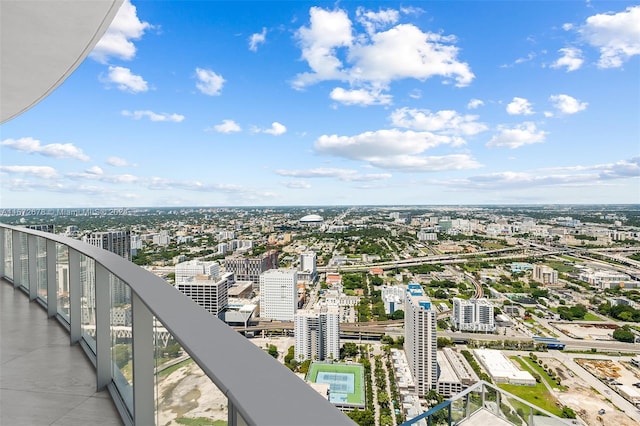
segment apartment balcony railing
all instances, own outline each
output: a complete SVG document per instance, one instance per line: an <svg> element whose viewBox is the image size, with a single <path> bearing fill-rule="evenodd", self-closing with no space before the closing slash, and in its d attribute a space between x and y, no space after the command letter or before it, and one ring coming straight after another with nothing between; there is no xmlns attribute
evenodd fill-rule
<svg viewBox="0 0 640 426"><path fill-rule="evenodd" d="M419 426L454 425L515 425L519 426L524 425L530 426L541 425L563 425L580 424L567 419L562 419L540 408L485 381L480 381L458 394L423 413L407 421L399 426L406 426L415 425Z"/></svg>
<svg viewBox="0 0 640 426"><path fill-rule="evenodd" d="M31 300L41 304L51 318L57 318L69 331L71 344L80 344L95 367L97 390L108 389L125 424L147 425L172 423L191 409L198 395L171 395L178 383L163 383L172 375L167 373L193 360L204 374L183 372L182 377L191 373L195 378L205 375L210 381L212 392L218 392L225 404L201 408L200 418L214 412L229 425L346 425L354 423L326 399L266 353L157 276L114 254L74 239L43 232L0 224L0 277L26 292ZM185 404L169 409L163 405L180 397Z"/></svg>

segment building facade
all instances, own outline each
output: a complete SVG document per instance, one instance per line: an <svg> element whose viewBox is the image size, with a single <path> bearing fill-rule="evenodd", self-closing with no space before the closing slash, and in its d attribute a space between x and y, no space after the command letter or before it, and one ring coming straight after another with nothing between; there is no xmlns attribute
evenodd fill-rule
<svg viewBox="0 0 640 426"><path fill-rule="evenodd" d="M299 362L309 359L321 361L339 359L340 355L339 324L339 315L337 309L325 309L321 311L314 311L302 310L297 312L294 317L295 353L295 359Z"/></svg>
<svg viewBox="0 0 640 426"><path fill-rule="evenodd" d="M430 299L427 297L419 284L409 284L405 298L405 339L404 346L407 360L415 382L417 395L426 395L429 390L437 390L437 361L436 310L432 307Z"/></svg>
<svg viewBox="0 0 640 426"><path fill-rule="evenodd" d="M278 253L274 249L259 256L251 258L236 255L225 258L225 268L226 272L234 272L236 281L252 281L256 290L260 284L260 275L264 272L278 267Z"/></svg>
<svg viewBox="0 0 640 426"><path fill-rule="evenodd" d="M544 285L558 285L558 272L552 268L545 265L539 265L534 265L532 277L534 281L538 282Z"/></svg>
<svg viewBox="0 0 640 426"><path fill-rule="evenodd" d="M494 308L487 298L463 300L465 299L454 298L453 302L452 325L461 331L474 331L491 333L495 331Z"/></svg>
<svg viewBox="0 0 640 426"><path fill-rule="evenodd" d="M176 288L181 292L186 295L213 315L220 317L222 313L226 310L228 303L228 288L234 285L234 277L233 273L226 273L220 277L216 277L204 275L199 275L194 277L190 277L181 282L176 284Z"/></svg>
<svg viewBox="0 0 640 426"><path fill-rule="evenodd" d="M218 263L214 261L210 261L190 260L191 261L182 262L175 265L175 282L180 283L184 282L191 278L201 275L211 276L215 279L220 276L220 267Z"/></svg>
<svg viewBox="0 0 640 426"><path fill-rule="evenodd" d="M263 318L281 321L293 321L297 308L297 271L292 269L273 269L263 272L259 277L260 303L260 316Z"/></svg>

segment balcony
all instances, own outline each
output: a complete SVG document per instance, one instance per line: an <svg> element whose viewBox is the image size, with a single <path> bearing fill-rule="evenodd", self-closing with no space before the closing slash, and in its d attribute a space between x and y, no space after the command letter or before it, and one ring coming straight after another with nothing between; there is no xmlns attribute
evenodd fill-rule
<svg viewBox="0 0 640 426"><path fill-rule="evenodd" d="M219 425L349 425L352 421L285 367L160 278L114 254L73 239L24 228L0 225L0 276L2 280L3 372L2 424L34 424L27 415L38 402L41 411L58 410L61 424L86 423L88 414L91 424L103 418L105 424L174 424L191 419L217 419ZM168 371L178 371L180 377L198 378L188 389L179 389L179 383L167 383ZM40 388L55 390L65 402L39 401L45 394L32 391ZM11 346L17 342L42 343L26 356L17 345L13 353ZM38 306L42 307L42 322L49 325L38 324ZM207 404L203 395L208 399L216 394L215 405ZM73 347L65 349L62 343L68 341ZM20 389L19 381L31 388ZM89 367L89 373L82 373L82 367ZM20 401L19 391L23 391L24 400ZM103 397L108 393L114 403ZM27 308L12 306L23 303Z"/></svg>

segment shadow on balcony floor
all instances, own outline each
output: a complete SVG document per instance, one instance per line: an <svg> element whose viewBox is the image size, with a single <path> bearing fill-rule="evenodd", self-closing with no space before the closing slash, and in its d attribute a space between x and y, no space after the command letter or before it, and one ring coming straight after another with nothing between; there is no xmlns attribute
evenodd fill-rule
<svg viewBox="0 0 640 426"><path fill-rule="evenodd" d="M58 426L93 425L122 425L120 417L107 391L96 392L95 370L79 346L70 346L68 332L55 320L48 320L45 310L35 302L30 303L26 294L5 281L0 281L0 425L54 425Z"/></svg>

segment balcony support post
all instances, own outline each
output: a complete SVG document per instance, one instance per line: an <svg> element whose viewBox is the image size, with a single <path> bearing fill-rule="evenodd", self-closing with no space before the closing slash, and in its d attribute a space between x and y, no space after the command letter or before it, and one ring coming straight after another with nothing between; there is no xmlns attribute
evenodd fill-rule
<svg viewBox="0 0 640 426"><path fill-rule="evenodd" d="M34 301L37 297L38 292L37 255L37 237L34 235L27 235L28 255L28 281L29 297L30 301Z"/></svg>
<svg viewBox="0 0 640 426"><path fill-rule="evenodd" d="M47 240L46 247L47 293L47 314L49 318L55 317L57 314L57 281L56 283L57 275L57 250L55 241Z"/></svg>
<svg viewBox="0 0 640 426"><path fill-rule="evenodd" d="M96 364L97 390L101 392L111 381L111 350L110 327L110 312L111 308L109 271L103 266L96 261L95 274L96 318L96 330L95 334L96 342Z"/></svg>
<svg viewBox="0 0 640 426"><path fill-rule="evenodd" d="M153 315L135 292L131 292L132 316L133 323L132 328L133 341L132 345L133 353L133 409L134 425L150 425L155 424L154 369L154 348Z"/></svg>
<svg viewBox="0 0 640 426"><path fill-rule="evenodd" d="M227 421L228 426L248 426L246 421L242 417L240 413L230 399L228 401L228 423Z"/></svg>
<svg viewBox="0 0 640 426"><path fill-rule="evenodd" d="M14 288L18 288L21 284L22 276L21 248L21 233L16 231L12 231L12 237L13 273L13 282Z"/></svg>
<svg viewBox="0 0 640 426"><path fill-rule="evenodd" d="M0 277L3 278L5 277L6 273L5 269L6 261L5 257L7 253L5 251L6 242L6 238L5 234L6 230L4 228L0 228Z"/></svg>
<svg viewBox="0 0 640 426"><path fill-rule="evenodd" d="M81 328L81 300L82 286L80 270L80 266L81 256L79 252L73 249L69 248L68 254L69 262L69 284L70 324L70 344L75 344L79 342L81 338L82 329Z"/></svg>

